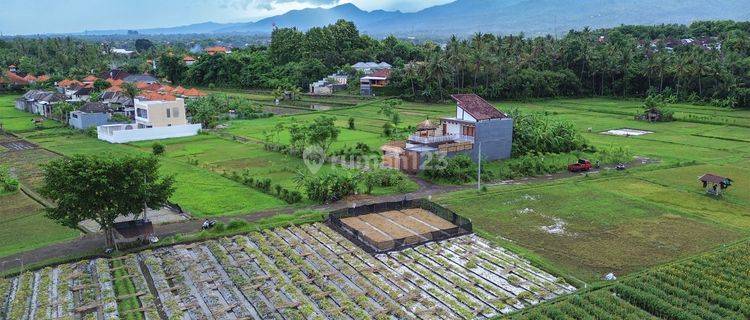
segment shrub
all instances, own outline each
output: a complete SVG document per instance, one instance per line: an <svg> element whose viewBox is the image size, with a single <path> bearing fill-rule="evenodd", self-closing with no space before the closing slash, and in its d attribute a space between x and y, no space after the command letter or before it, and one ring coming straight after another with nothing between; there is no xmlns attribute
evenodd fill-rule
<svg viewBox="0 0 750 320"><path fill-rule="evenodd" d="M427 178L434 180L442 180L457 183L465 183L472 180L477 171L476 165L469 156L462 154L452 157L435 156L426 163L423 173Z"/></svg>
<svg viewBox="0 0 750 320"><path fill-rule="evenodd" d="M19 181L10 174L10 169L5 166L0 166L0 189L11 192L18 190L19 185Z"/></svg>
<svg viewBox="0 0 750 320"><path fill-rule="evenodd" d="M348 128L351 130L355 130L355 119L354 117L350 117L348 120Z"/></svg>
<svg viewBox="0 0 750 320"><path fill-rule="evenodd" d="M375 186L388 187L396 186L404 189L407 187L405 181L407 178L403 173L397 170L380 168L376 168L376 169L362 173L360 180L364 183L366 189L364 193L370 194Z"/></svg>
<svg viewBox="0 0 750 320"><path fill-rule="evenodd" d="M235 230L243 228L248 225L248 222L244 220L236 219L232 219L227 225L227 229L230 230Z"/></svg>
<svg viewBox="0 0 750 320"><path fill-rule="evenodd" d="M152 146L152 152L153 154L158 156L164 154L165 150L165 146L162 144L158 142L154 142Z"/></svg>
<svg viewBox="0 0 750 320"><path fill-rule="evenodd" d="M333 171L316 175L300 176L297 178L297 182L306 192L309 199L319 203L324 203L338 201L345 197L356 193L358 178L357 176L347 171Z"/></svg>
<svg viewBox="0 0 750 320"><path fill-rule="evenodd" d="M577 132L573 122L552 118L544 114L536 113L521 113L516 109L512 109L508 114L514 119L512 152L513 156L520 156L535 153L559 153L583 150L587 148L587 141Z"/></svg>

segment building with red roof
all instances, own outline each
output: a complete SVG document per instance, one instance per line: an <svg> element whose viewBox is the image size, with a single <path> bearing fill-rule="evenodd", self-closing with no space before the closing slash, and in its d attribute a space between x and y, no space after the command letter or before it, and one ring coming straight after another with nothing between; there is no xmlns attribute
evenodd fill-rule
<svg viewBox="0 0 750 320"><path fill-rule="evenodd" d="M454 117L441 118L439 125L434 125L430 122L424 122L419 125L417 131L409 137L403 145L389 144L382 146L384 165L409 172L417 172L429 158L437 154L450 156L456 154L467 154L476 162L480 159L490 161L509 158L511 154L513 133L513 120L476 94L458 94L450 96L456 101L456 113Z"/></svg>
<svg viewBox="0 0 750 320"><path fill-rule="evenodd" d="M232 52L231 49L228 48L223 46L213 46L211 47L205 48L204 50L207 54L212 55L219 53L228 54Z"/></svg>
<svg viewBox="0 0 750 320"><path fill-rule="evenodd" d="M193 64L197 61L194 57L189 55L185 55L183 58L183 62L188 66L192 65Z"/></svg>

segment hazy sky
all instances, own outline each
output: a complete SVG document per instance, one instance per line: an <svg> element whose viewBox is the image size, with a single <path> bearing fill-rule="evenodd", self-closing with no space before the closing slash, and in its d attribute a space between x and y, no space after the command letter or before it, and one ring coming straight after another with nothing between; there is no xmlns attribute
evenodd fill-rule
<svg viewBox="0 0 750 320"><path fill-rule="evenodd" d="M209 21L220 22L238 22L253 21L266 17L283 13L289 10L320 6L328 7L344 3L353 3L364 10L384 9L389 10L416 11L433 5L451 2L453 0L0 0L0 31L3 35L22 34L79 32L86 30L119 29L133 29L176 26Z"/></svg>

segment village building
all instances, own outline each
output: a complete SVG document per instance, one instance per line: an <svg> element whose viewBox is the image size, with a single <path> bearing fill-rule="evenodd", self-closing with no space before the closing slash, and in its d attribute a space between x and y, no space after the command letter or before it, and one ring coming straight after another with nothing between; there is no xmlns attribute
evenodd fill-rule
<svg viewBox="0 0 750 320"><path fill-rule="evenodd" d="M460 154L467 154L476 162L482 160L490 161L509 158L511 153L513 130L513 120L480 97L474 94L458 94L450 96L457 102L455 116L441 119L439 125L428 121L420 123L416 132L405 141L398 141L389 143L381 147L383 154L383 165L389 167L412 173L416 173L424 168L424 164L432 158L443 156L451 157Z"/></svg>
<svg viewBox="0 0 750 320"><path fill-rule="evenodd" d="M183 57L183 62L188 66L190 66L194 64L197 60L193 57L189 55L187 55Z"/></svg>
<svg viewBox="0 0 750 320"><path fill-rule="evenodd" d="M112 115L117 114L123 115L133 120L135 114L133 100L129 97L128 97L119 90L115 90L111 91L109 90L102 93L100 98L100 102L106 104L108 109Z"/></svg>
<svg viewBox="0 0 750 320"><path fill-rule="evenodd" d="M111 69L108 71L104 72L98 77L104 79L123 80L129 76L130 76L130 74L123 70L117 69Z"/></svg>
<svg viewBox="0 0 750 320"><path fill-rule="evenodd" d="M14 72L10 71L6 71L4 74L0 75L0 89L7 90L16 90L21 88L29 84L29 81L20 76Z"/></svg>
<svg viewBox="0 0 750 320"><path fill-rule="evenodd" d="M381 69L377 70L369 75L360 78L360 94L363 96L370 96L374 95L374 88L380 88L384 87L388 85L391 72L391 69Z"/></svg>
<svg viewBox="0 0 750 320"><path fill-rule="evenodd" d="M145 83L149 84L158 83L158 79L148 74L141 74L137 75L129 75L122 79L124 82L129 83Z"/></svg>
<svg viewBox="0 0 750 320"><path fill-rule="evenodd" d="M362 72L366 75L370 74L378 70L382 70L386 69L390 70L392 67L391 65L385 62L379 62L381 63L373 62L357 62L351 66L355 71Z"/></svg>
<svg viewBox="0 0 750 320"><path fill-rule="evenodd" d="M214 55L218 53L229 54L232 52L231 49L223 46L213 46L204 49L205 52L210 55Z"/></svg>
<svg viewBox="0 0 750 320"><path fill-rule="evenodd" d="M346 89L348 81L348 77L346 74L334 73L324 78L309 85L309 93L315 95L330 95L337 91Z"/></svg>
<svg viewBox="0 0 750 320"><path fill-rule="evenodd" d="M51 117L53 112L53 107L55 104L63 102L67 100L67 96L60 93L42 90L32 90L15 100L15 107L20 110L40 115L46 117Z"/></svg>
<svg viewBox="0 0 750 320"><path fill-rule="evenodd" d="M96 80L98 80L98 78L96 76L90 75L84 78L83 78L81 82L85 85L93 85Z"/></svg>
<svg viewBox="0 0 750 320"><path fill-rule="evenodd" d="M137 52L120 48L112 48L110 51L111 53L121 55L127 56L131 56L135 54Z"/></svg>
<svg viewBox="0 0 750 320"><path fill-rule="evenodd" d="M167 96L163 96L164 100L156 100L144 101L137 99L134 101L135 111L135 123L103 125L97 127L97 134L99 139L113 143L123 143L137 141L161 139L191 136L197 135L201 128L201 124L190 124L187 120L184 99L178 98L172 100ZM154 98L157 96L151 95L150 98Z"/></svg>
<svg viewBox="0 0 750 320"><path fill-rule="evenodd" d="M87 102L82 107L77 110L70 112L68 120L69 125L77 129L82 130L98 126L107 124L109 120L109 108L106 103L98 102Z"/></svg>
<svg viewBox="0 0 750 320"><path fill-rule="evenodd" d="M69 101L73 102L84 101L89 101L90 97L94 90L92 87L88 86L84 87L79 88L73 92L69 95Z"/></svg>

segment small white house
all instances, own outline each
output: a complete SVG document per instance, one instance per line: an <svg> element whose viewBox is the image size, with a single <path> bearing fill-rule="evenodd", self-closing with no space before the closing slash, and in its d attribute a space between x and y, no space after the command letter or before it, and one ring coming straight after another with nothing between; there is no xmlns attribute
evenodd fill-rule
<svg viewBox="0 0 750 320"><path fill-rule="evenodd" d="M135 141L151 140L171 138L191 136L197 135L202 127L201 124L191 124L187 122L184 100L179 98L172 101L145 101L135 100L135 122L127 124L102 125L97 127L98 138L112 143L123 143Z"/></svg>

